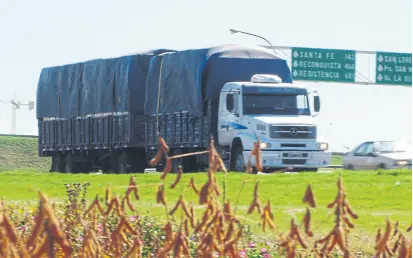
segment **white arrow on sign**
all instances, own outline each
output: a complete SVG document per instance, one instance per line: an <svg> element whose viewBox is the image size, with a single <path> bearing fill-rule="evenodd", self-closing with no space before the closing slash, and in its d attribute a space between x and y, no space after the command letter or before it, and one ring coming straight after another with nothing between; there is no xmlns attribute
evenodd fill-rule
<svg viewBox="0 0 413 258"><path fill-rule="evenodd" d="M378 69L380 72L383 71L383 66L380 64L378 67Z"/></svg>
<svg viewBox="0 0 413 258"><path fill-rule="evenodd" d="M298 76L298 72L295 70L294 69L293 76L296 77Z"/></svg>
<svg viewBox="0 0 413 258"><path fill-rule="evenodd" d="M378 75L378 80L381 81L383 80L383 78L381 74Z"/></svg>
<svg viewBox="0 0 413 258"><path fill-rule="evenodd" d="M384 60L382 55L381 54L378 58L378 61L381 62Z"/></svg>
<svg viewBox="0 0 413 258"><path fill-rule="evenodd" d="M293 66L296 67L298 66L298 61L296 59L293 63Z"/></svg>
<svg viewBox="0 0 413 258"><path fill-rule="evenodd" d="M296 59L299 55L297 51L294 51L293 55Z"/></svg>

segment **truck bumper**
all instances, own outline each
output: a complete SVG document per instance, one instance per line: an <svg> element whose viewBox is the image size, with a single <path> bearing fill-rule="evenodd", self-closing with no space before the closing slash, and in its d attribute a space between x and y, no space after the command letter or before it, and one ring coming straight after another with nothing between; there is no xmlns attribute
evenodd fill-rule
<svg viewBox="0 0 413 258"><path fill-rule="evenodd" d="M330 153L320 151L261 151L262 162L264 168L321 168L330 166L332 154ZM249 151L244 151L243 153L245 164L247 164L250 153ZM251 159L251 165L255 167L255 159L253 156Z"/></svg>

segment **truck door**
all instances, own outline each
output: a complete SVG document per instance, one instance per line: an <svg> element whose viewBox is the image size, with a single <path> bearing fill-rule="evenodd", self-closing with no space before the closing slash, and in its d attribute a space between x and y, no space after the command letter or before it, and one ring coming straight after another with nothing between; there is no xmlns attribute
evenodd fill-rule
<svg viewBox="0 0 413 258"><path fill-rule="evenodd" d="M237 133L236 129L239 122L239 113L238 109L239 105L237 105L239 102L238 97L239 99L239 94L234 92L221 92L219 109L218 126L218 136L219 144L222 145L227 146L232 144L233 137Z"/></svg>

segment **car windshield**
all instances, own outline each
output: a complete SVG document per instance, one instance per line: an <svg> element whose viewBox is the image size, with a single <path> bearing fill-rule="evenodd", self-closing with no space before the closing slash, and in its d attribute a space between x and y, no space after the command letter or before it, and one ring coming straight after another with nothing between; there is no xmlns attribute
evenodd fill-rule
<svg viewBox="0 0 413 258"><path fill-rule="evenodd" d="M244 94L243 99L243 114L248 115L289 115L310 115L309 105L308 104L307 95L278 95Z"/></svg>
<svg viewBox="0 0 413 258"><path fill-rule="evenodd" d="M385 153L405 152L412 152L413 150L413 149L412 145L406 142L400 141L390 141L388 142L379 142L377 147L378 151L378 152Z"/></svg>

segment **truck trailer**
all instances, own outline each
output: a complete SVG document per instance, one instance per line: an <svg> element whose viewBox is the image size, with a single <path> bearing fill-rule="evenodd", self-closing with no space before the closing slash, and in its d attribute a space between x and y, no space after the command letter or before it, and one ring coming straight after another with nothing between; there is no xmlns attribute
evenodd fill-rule
<svg viewBox="0 0 413 258"><path fill-rule="evenodd" d="M115 58L101 59L41 69L37 93L37 114L39 133L39 156L52 156L51 171L64 172L84 172L100 170L104 173L118 173L143 172L158 149L158 135L162 136L170 148L170 155L207 150L212 136L217 150L230 170L244 172L253 143L260 139L263 166L266 171L289 168L295 170L314 171L331 163L331 154L327 152L329 144L318 139L315 117L320 110L320 98L317 92L292 83L291 73L286 61L277 57L274 53L262 47L238 45L224 45L210 48L182 50L161 49ZM199 171L209 166L206 154L174 159L174 169L181 165L185 171ZM161 163L157 169L162 169Z"/></svg>

